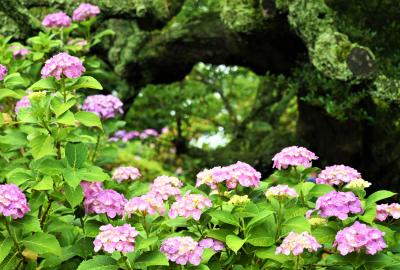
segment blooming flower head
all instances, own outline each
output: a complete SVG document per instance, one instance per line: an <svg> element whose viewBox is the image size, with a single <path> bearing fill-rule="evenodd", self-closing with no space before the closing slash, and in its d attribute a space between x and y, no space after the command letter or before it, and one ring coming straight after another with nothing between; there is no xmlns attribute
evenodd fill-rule
<svg viewBox="0 0 400 270"><path fill-rule="evenodd" d="M175 218L179 216L187 218L191 217L195 220L199 220L203 210L207 207L212 207L212 203L210 199L200 194L187 194L182 197L178 197L175 203L173 203L169 212L169 218Z"/></svg>
<svg viewBox="0 0 400 270"><path fill-rule="evenodd" d="M199 246L203 248L208 248L212 249L216 252L223 250L225 247L223 243L219 241L212 238L206 238L199 241Z"/></svg>
<svg viewBox="0 0 400 270"><path fill-rule="evenodd" d="M123 195L113 190L102 190L92 196L85 197L84 203L85 209L87 214L94 213L98 214L105 213L108 217L113 218L117 215L121 216L123 215L124 207L127 201Z"/></svg>
<svg viewBox="0 0 400 270"><path fill-rule="evenodd" d="M84 196L85 198L90 197L97 196L98 193L103 190L103 186L102 182L92 182L82 181L80 184L83 190Z"/></svg>
<svg viewBox="0 0 400 270"><path fill-rule="evenodd" d="M25 56L30 53L30 50L26 48L21 46L22 45L14 45L9 47L10 50L13 54L13 58L15 59L19 58L23 58Z"/></svg>
<svg viewBox="0 0 400 270"><path fill-rule="evenodd" d="M83 110L97 114L100 118L105 119L109 119L115 117L117 113L124 113L122 108L123 104L119 98L112 95L102 95L91 95L86 98L82 107Z"/></svg>
<svg viewBox="0 0 400 270"><path fill-rule="evenodd" d="M383 237L385 233L375 228L370 227L357 221L351 226L345 228L337 233L333 246L336 246L340 253L340 254L344 256L354 251L359 253L363 250L365 250L365 253L372 255L387 247Z"/></svg>
<svg viewBox="0 0 400 270"><path fill-rule="evenodd" d="M291 232L290 232L286 238L285 238L280 246L276 248L276 254L281 254L290 255L290 252L291 253L296 256L302 254L306 248L309 252L314 252L318 250L318 249L322 247L313 236L306 232L299 233Z"/></svg>
<svg viewBox="0 0 400 270"><path fill-rule="evenodd" d="M312 160L317 160L318 158L314 153L303 147L291 146L292 147L287 147L283 149L273 157L273 168L277 168L279 170L288 168L290 166L302 166L306 168L311 167Z"/></svg>
<svg viewBox="0 0 400 270"><path fill-rule="evenodd" d="M22 218L25 214L30 211L30 210L25 194L14 184L0 184L0 213L4 216L10 216L14 219Z"/></svg>
<svg viewBox="0 0 400 270"><path fill-rule="evenodd" d="M127 167L121 167L123 166L119 167L114 171L112 178L119 182L119 183L126 180L135 180L140 177L141 177L141 175L138 169L134 167L129 166Z"/></svg>
<svg viewBox="0 0 400 270"><path fill-rule="evenodd" d="M110 224L100 227L100 233L96 237L93 243L94 245L94 251L96 252L102 249L106 252L111 253L115 251L126 253L134 251L135 238L139 234L136 229L129 224L125 224L121 226L114 227Z"/></svg>
<svg viewBox="0 0 400 270"><path fill-rule="evenodd" d="M242 205L246 204L251 201L250 200L247 195L240 196L235 194L235 195L232 196L228 202L229 205Z"/></svg>
<svg viewBox="0 0 400 270"><path fill-rule="evenodd" d="M217 189L217 184L226 180L230 179L230 173L227 167L222 167L218 166L211 169L205 169L197 174L197 176L196 187L201 186L199 185L205 184L209 186L213 190Z"/></svg>
<svg viewBox="0 0 400 270"><path fill-rule="evenodd" d="M0 81L2 81L5 77L7 75L8 71L7 67L1 64L0 65Z"/></svg>
<svg viewBox="0 0 400 270"><path fill-rule="evenodd" d="M46 15L42 22L42 25L48 28L62 28L69 27L71 24L71 20L69 16L64 12L55 12L57 13L53 13Z"/></svg>
<svg viewBox="0 0 400 270"><path fill-rule="evenodd" d="M199 265L201 261L203 252L203 248L199 246L197 242L190 237L172 237L164 240L159 250L166 255L169 260L177 264L182 265L186 265L188 262L193 265Z"/></svg>
<svg viewBox="0 0 400 270"><path fill-rule="evenodd" d="M396 203L391 203L393 204L381 204L376 206L376 219L380 221L384 221L390 216L394 219L399 219L400 217L400 204Z"/></svg>
<svg viewBox="0 0 400 270"><path fill-rule="evenodd" d="M348 189L359 190L363 190L368 187L371 186L371 183L360 178L358 179L356 179L347 184L346 187Z"/></svg>
<svg viewBox="0 0 400 270"><path fill-rule="evenodd" d="M292 188L286 185L278 185L276 186L270 187L266 192L265 194L267 198L269 198L273 197L278 199L285 198L294 198L298 197L298 195L296 191Z"/></svg>
<svg viewBox="0 0 400 270"><path fill-rule="evenodd" d="M128 216L130 218L133 213L141 213L145 215L151 215L157 213L162 216L165 212L165 209L163 201L160 197L152 196L152 194L146 194L139 197L134 197L128 201L125 205L124 210L124 216Z"/></svg>
<svg viewBox="0 0 400 270"><path fill-rule="evenodd" d="M159 136L159 133L154 129L145 129L145 130L141 132L139 136L141 139L145 139L149 137L155 137Z"/></svg>
<svg viewBox="0 0 400 270"><path fill-rule="evenodd" d="M355 196L353 192L344 192L332 191L318 198L316 202L316 209L321 216L325 218L328 217L335 216L342 220L347 219L350 213L356 214L364 212L363 211L360 200Z"/></svg>
<svg viewBox="0 0 400 270"><path fill-rule="evenodd" d="M95 16L100 13L100 8L94 5L92 5L87 3L83 3L79 5L79 7L74 10L73 13L72 17L74 21L83 21Z"/></svg>
<svg viewBox="0 0 400 270"><path fill-rule="evenodd" d="M109 140L112 141L120 141L127 142L135 138L140 136L140 132L139 131L135 131L119 130L112 135Z"/></svg>
<svg viewBox="0 0 400 270"><path fill-rule="evenodd" d="M17 112L21 109L19 108L27 108L31 106L31 104L29 100L28 96L24 96L21 100L17 101L17 102L15 106L15 113L19 113Z"/></svg>
<svg viewBox="0 0 400 270"><path fill-rule="evenodd" d="M177 178L176 177L164 176L158 176L153 182L150 186L150 189L149 194L152 194L152 196L157 197L163 200L169 200L167 199L171 196L177 197L180 197L181 193L179 188L182 187L183 183Z"/></svg>
<svg viewBox="0 0 400 270"><path fill-rule="evenodd" d="M42 78L53 77L60 81L62 75L68 78L77 78L81 76L84 71L85 73L85 68L83 64L79 58L72 56L67 53L60 53L55 55L46 61L44 66L41 71Z"/></svg>
<svg viewBox="0 0 400 270"><path fill-rule="evenodd" d="M255 170L253 167L246 163L239 161L238 162L227 167L227 169L229 172L230 177L226 182L227 187L231 189L237 188L236 187L238 182L241 186L248 187L255 187L259 186L261 177L261 173Z"/></svg>
<svg viewBox="0 0 400 270"><path fill-rule="evenodd" d="M329 166L327 167L319 173L317 179L316 177L316 182L317 184L340 185L347 183L349 183L353 181L361 178L361 174L356 170L348 166L342 165L332 165L334 166Z"/></svg>

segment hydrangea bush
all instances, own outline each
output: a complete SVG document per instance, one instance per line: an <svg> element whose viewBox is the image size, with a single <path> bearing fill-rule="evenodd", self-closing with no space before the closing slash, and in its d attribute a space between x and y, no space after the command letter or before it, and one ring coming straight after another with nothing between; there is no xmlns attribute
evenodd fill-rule
<svg viewBox="0 0 400 270"><path fill-rule="evenodd" d="M90 26L101 12L96 6L82 3L72 14L72 20L62 11L47 15L42 21L47 30L29 39L28 44L5 43L0 71L0 95L2 110L0 117L0 155L3 166L0 171L0 269L105 269L109 270L124 269L235 269L398 269L400 265L400 204L393 199L394 193L382 190L367 195L366 190L370 185L356 169L343 165L334 165L321 169L311 166L317 155L304 147L288 146L271 158L275 172L271 175L262 175L250 164L240 161L198 171L196 179L183 179L173 175L160 175L149 181L146 170L140 170L130 163L115 166L106 159L104 153L108 149L119 149L121 140L127 142L136 137L143 139L161 135L156 130L150 129L135 133L120 129L123 102L116 96L108 94L113 89L104 89L108 93L88 95L88 91L102 91L102 84L93 77L86 75L93 66L90 58L83 57L84 53L100 40L99 36L91 37ZM78 45L70 39L85 41ZM26 51L14 53L22 48Z"/></svg>

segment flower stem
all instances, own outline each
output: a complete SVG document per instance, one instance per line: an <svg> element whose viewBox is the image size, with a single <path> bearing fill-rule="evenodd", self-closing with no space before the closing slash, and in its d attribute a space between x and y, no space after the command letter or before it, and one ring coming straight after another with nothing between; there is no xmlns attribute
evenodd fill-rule
<svg viewBox="0 0 400 270"><path fill-rule="evenodd" d="M12 239L14 243L17 248L19 254L22 256L21 250L18 242L16 236L12 233L9 223L6 216L5 218L4 216L4 222L8 233Z"/></svg>
<svg viewBox="0 0 400 270"><path fill-rule="evenodd" d="M121 256L125 258L125 265L126 265L128 270L133 270L133 268L129 261L128 257L123 253L121 251Z"/></svg>
<svg viewBox="0 0 400 270"><path fill-rule="evenodd" d="M92 157L91 161L94 162L96 157L100 141L101 135L100 137L100 132L97 136L96 144L95 147Z"/></svg>
<svg viewBox="0 0 400 270"><path fill-rule="evenodd" d="M67 99L67 93L65 87L65 82L64 78L61 78L60 82L61 84L61 91L63 94L64 99L64 103L66 103Z"/></svg>
<svg viewBox="0 0 400 270"><path fill-rule="evenodd" d="M149 234L147 226L146 218L146 214L143 214L143 227L146 234L147 239L149 236Z"/></svg>
<svg viewBox="0 0 400 270"><path fill-rule="evenodd" d="M275 240L276 241L278 240L281 232L281 226L283 213L282 212L282 203L279 199L279 207L277 213L277 224Z"/></svg>

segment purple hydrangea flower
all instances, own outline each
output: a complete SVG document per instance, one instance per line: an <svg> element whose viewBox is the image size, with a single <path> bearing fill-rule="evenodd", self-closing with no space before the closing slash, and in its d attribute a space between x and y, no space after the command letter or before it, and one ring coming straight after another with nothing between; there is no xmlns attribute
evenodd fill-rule
<svg viewBox="0 0 400 270"><path fill-rule="evenodd" d="M31 106L28 96L24 96L21 100L17 101L16 105L15 106L15 113L18 113L19 109L22 108L27 108Z"/></svg>
<svg viewBox="0 0 400 270"><path fill-rule="evenodd" d="M60 53L55 55L46 61L44 66L41 71L42 78L53 77L60 81L62 75L68 78L77 78L81 76L84 71L85 73L85 68L82 63L80 59L74 56L72 56L67 53Z"/></svg>
<svg viewBox="0 0 400 270"><path fill-rule="evenodd" d="M361 174L356 170L348 166L342 165L332 165L334 166L329 166L327 167L319 173L317 179L316 177L316 182L317 184L340 185L352 182L353 181L361 178Z"/></svg>
<svg viewBox="0 0 400 270"><path fill-rule="evenodd" d="M201 261L203 252L203 248L199 246L197 242L190 237L172 237L164 240L159 250L166 255L169 260L177 264L181 265L185 265L189 262L193 265L199 265Z"/></svg>
<svg viewBox="0 0 400 270"><path fill-rule="evenodd" d="M288 187L290 186L284 185L279 185L271 187L266 191L266 197L285 198L294 198L299 196L295 190L295 189Z"/></svg>
<svg viewBox="0 0 400 270"><path fill-rule="evenodd" d="M42 25L48 28L62 28L69 27L71 24L71 20L69 16L64 12L55 12L57 13L53 13L46 15L42 22Z"/></svg>
<svg viewBox="0 0 400 270"><path fill-rule="evenodd" d="M87 3L83 3L79 5L79 7L74 10L73 13L72 17L74 21L83 21L88 19L92 17L94 17L100 13L100 8L94 5L92 5Z"/></svg>
<svg viewBox="0 0 400 270"><path fill-rule="evenodd" d="M13 45L9 47L9 50L13 53L13 57L14 59L26 57L25 56L30 53L30 50L26 48L21 46L22 45Z"/></svg>
<svg viewBox="0 0 400 270"><path fill-rule="evenodd" d="M230 176L230 177L227 181L227 187L232 189L237 187L236 186L238 182L241 186L248 187L255 187L259 186L261 177L261 173L255 170L253 167L246 163L239 161L236 163L231 165L227 168L229 172ZM229 181L229 185L228 187L228 183Z"/></svg>
<svg viewBox="0 0 400 270"><path fill-rule="evenodd" d="M332 191L318 198L316 202L316 211L317 209L320 216L325 218L328 217L335 216L342 220L347 219L349 214L355 214L362 213L363 211L360 200L356 196L353 192L344 192Z"/></svg>
<svg viewBox="0 0 400 270"><path fill-rule="evenodd" d="M204 184L208 185L211 189L216 190L217 188L218 183L220 183L229 179L230 179L230 172L228 168L229 167L222 167L218 166L211 169L205 169L197 174L196 188L197 187L203 184Z"/></svg>
<svg viewBox="0 0 400 270"><path fill-rule="evenodd" d="M133 252L134 250L135 239L139 234L136 229L129 224L125 224L121 226L114 227L110 224L100 227L100 233L96 237L93 243L94 245L94 251L96 252L102 249L106 252L111 253L115 251L126 253Z"/></svg>
<svg viewBox="0 0 400 270"><path fill-rule="evenodd" d="M124 113L122 108L123 104L119 98L112 95L93 95L86 98L82 107L83 110L97 114L100 118L105 119L109 119L115 117L117 113Z"/></svg>
<svg viewBox="0 0 400 270"><path fill-rule="evenodd" d="M376 206L376 219L380 221L384 221L390 216L394 219L399 219L400 217L400 204L396 203L391 203L393 204L381 204Z"/></svg>
<svg viewBox="0 0 400 270"><path fill-rule="evenodd" d="M173 203L169 212L169 218L175 218L179 216L187 218L191 217L195 220L199 220L203 210L207 207L212 207L212 203L210 199L200 194L187 194L182 197L178 197L175 203Z"/></svg>
<svg viewBox="0 0 400 270"><path fill-rule="evenodd" d="M290 252L291 253L296 256L300 255L305 251L303 250L307 250L310 252L314 252L318 250L318 249L322 247L313 236L306 232L299 233L291 232L290 232L286 238L285 238L280 246L276 248L276 254L281 254L290 255Z"/></svg>
<svg viewBox="0 0 400 270"><path fill-rule="evenodd" d="M333 246L336 246L340 253L340 254L344 256L352 252L356 252L360 253L363 249L366 252L364 253L372 255L383 249L387 246L383 237L385 233L375 228L370 227L357 221L351 226L345 228L337 233Z"/></svg>
<svg viewBox="0 0 400 270"><path fill-rule="evenodd" d="M149 194L160 199L165 201L166 199L167 201L170 196L176 197L180 197L181 195L180 188L183 184L179 179L175 177L165 176L158 176L153 182L150 186L150 189Z"/></svg>
<svg viewBox="0 0 400 270"><path fill-rule="evenodd" d="M311 167L312 160L317 160L318 158L314 153L303 147L291 146L292 147L287 147L283 149L278 153L274 156L272 160L274 161L273 168L277 168L279 170L288 168L290 166L302 166L306 168Z"/></svg>
<svg viewBox="0 0 400 270"><path fill-rule="evenodd" d="M152 215L157 213L160 215L164 215L165 212L164 201L159 197L154 196L150 194L146 194L139 197L134 197L127 202L124 209L124 216L128 216L130 218L133 213L140 213L144 215Z"/></svg>
<svg viewBox="0 0 400 270"><path fill-rule="evenodd" d="M120 166L122 167L118 167L114 172L112 178L116 180L117 182L121 183L122 181L131 180L135 180L140 177L141 177L140 171L137 168L129 166L127 167Z"/></svg>
<svg viewBox="0 0 400 270"><path fill-rule="evenodd" d="M0 184L0 213L4 216L10 216L14 219L22 218L25 214L30 211L30 210L25 194L14 184Z"/></svg>
<svg viewBox="0 0 400 270"><path fill-rule="evenodd" d="M87 214L94 213L98 214L105 213L108 217L113 218L118 215L121 216L123 215L124 207L127 201L123 195L113 190L98 189L98 186L91 186L90 190L84 188L84 192L85 198L84 203L85 209Z"/></svg>
<svg viewBox="0 0 400 270"><path fill-rule="evenodd" d="M225 247L225 245L221 242L212 238L206 238L199 241L199 246L203 248L208 248L212 249L216 252L223 250Z"/></svg>
<svg viewBox="0 0 400 270"><path fill-rule="evenodd" d="M158 137L159 135L159 133L154 129L146 129L142 131L139 136L141 140L142 139L145 139L149 137Z"/></svg>
<svg viewBox="0 0 400 270"><path fill-rule="evenodd" d="M7 67L1 64L0 65L0 81L4 80L5 76L7 75L8 71Z"/></svg>

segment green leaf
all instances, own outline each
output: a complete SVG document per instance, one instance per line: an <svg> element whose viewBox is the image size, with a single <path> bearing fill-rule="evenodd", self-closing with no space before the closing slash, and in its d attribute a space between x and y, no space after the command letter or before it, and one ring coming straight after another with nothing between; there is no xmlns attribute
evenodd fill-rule
<svg viewBox="0 0 400 270"><path fill-rule="evenodd" d="M65 180L69 186L73 188L77 187L80 184L81 178L82 180L81 176L77 170L70 168L68 168L64 170L63 175Z"/></svg>
<svg viewBox="0 0 400 270"><path fill-rule="evenodd" d="M90 76L83 76L78 79L77 80L74 84L67 86L67 88L70 92L71 91L79 89L86 88L101 90L103 89L102 85L94 78Z"/></svg>
<svg viewBox="0 0 400 270"><path fill-rule="evenodd" d="M202 257L202 261L200 261L204 264L207 264L211 257L215 254L217 253L212 249L208 248L204 248L203 251Z"/></svg>
<svg viewBox="0 0 400 270"><path fill-rule="evenodd" d="M230 224L235 226L239 226L239 222L235 217L235 216L228 212L223 210L215 210L211 212L210 211L209 215L219 221L228 224Z"/></svg>
<svg viewBox="0 0 400 270"><path fill-rule="evenodd" d="M4 99L5 98L9 97L17 99L19 99L23 97L23 95L13 90L5 88L1 89L0 90L0 100Z"/></svg>
<svg viewBox="0 0 400 270"><path fill-rule="evenodd" d="M37 190L52 190L53 188L53 181L52 177L48 176L44 176L42 180L37 183L37 184L32 187L32 189Z"/></svg>
<svg viewBox="0 0 400 270"><path fill-rule="evenodd" d="M51 108L54 113L55 113L56 117L58 117L67 111L76 104L76 100L74 99L69 100L65 103L62 103L59 99L55 98L51 100Z"/></svg>
<svg viewBox="0 0 400 270"><path fill-rule="evenodd" d="M86 179L84 180L92 182L95 181L102 181L109 180L110 178L110 176L108 174L104 172L102 168L95 166L86 166L88 167L81 168L78 172L81 177L81 179Z"/></svg>
<svg viewBox="0 0 400 270"><path fill-rule="evenodd" d="M34 232L40 232L42 231L38 217L35 215L27 214L21 219L16 219L11 222L11 225L19 229L21 229L25 232L31 233Z"/></svg>
<svg viewBox="0 0 400 270"><path fill-rule="evenodd" d="M3 270L15 270L16 265L18 265L18 263L21 259L18 258L18 253L11 253L2 261L4 262L0 264L0 269Z"/></svg>
<svg viewBox="0 0 400 270"><path fill-rule="evenodd" d="M6 88L12 88L10 89L21 88L25 88L29 82L20 75L20 73L14 73L7 75L4 80L4 84Z"/></svg>
<svg viewBox="0 0 400 270"><path fill-rule="evenodd" d="M95 256L91 259L90 260L82 261L78 267L77 270L116 270L119 268L116 261L112 258L110 256L100 255L99 256Z"/></svg>
<svg viewBox="0 0 400 270"><path fill-rule="evenodd" d="M308 195L311 197L319 197L329 192L334 190L335 189L331 186L326 184L317 184L312 188L311 188Z"/></svg>
<svg viewBox="0 0 400 270"><path fill-rule="evenodd" d="M7 238L3 238L0 243L0 263L4 262L3 261L7 256L11 250L13 246L14 245L12 240L11 237L5 237Z"/></svg>
<svg viewBox="0 0 400 270"><path fill-rule="evenodd" d="M324 244L332 244L336 236L336 230L328 226L320 226L312 230L312 235L316 238L319 243Z"/></svg>
<svg viewBox="0 0 400 270"><path fill-rule="evenodd" d="M29 88L29 90L37 91L38 90L53 90L57 89L57 84L54 77L47 77L49 78L42 79L36 82L32 85Z"/></svg>
<svg viewBox="0 0 400 270"><path fill-rule="evenodd" d="M164 254L157 250L153 251L151 251L142 253L135 261L135 264L139 264L147 266L145 267L152 266L168 266L169 264L167 257Z"/></svg>
<svg viewBox="0 0 400 270"><path fill-rule="evenodd" d="M64 187L65 193L65 197L73 209L83 201L83 192L82 188L78 185L74 188L69 185L70 184L65 184Z"/></svg>
<svg viewBox="0 0 400 270"><path fill-rule="evenodd" d="M311 228L310 224L306 218L302 216L298 216L288 220L283 224L282 231L282 235L286 235L288 233L293 231L294 232L300 233L301 232L310 232Z"/></svg>
<svg viewBox="0 0 400 270"><path fill-rule="evenodd" d="M376 202L393 196L397 194L395 193L390 191L384 190L379 190L370 195L366 200L366 206L368 206Z"/></svg>
<svg viewBox="0 0 400 270"><path fill-rule="evenodd" d="M375 219L376 215L376 206L375 204L371 204L373 205L368 206L365 210L363 214L359 219L367 223L372 224Z"/></svg>
<svg viewBox="0 0 400 270"><path fill-rule="evenodd" d="M151 246L157 242L158 238L157 236L155 236L148 238L144 238L140 237L136 238L135 243L135 249L138 250L142 250L147 248Z"/></svg>
<svg viewBox="0 0 400 270"><path fill-rule="evenodd" d="M83 143L70 143L70 142L66 144L65 149L65 153L68 163L72 168L77 169L81 168L84 164L87 158L88 154L88 150L87 146Z"/></svg>
<svg viewBox="0 0 400 270"><path fill-rule="evenodd" d="M88 257L91 255L92 255L94 246L93 245L93 239L88 237L84 237L79 240L74 244L73 249L74 254L86 259Z"/></svg>
<svg viewBox="0 0 400 270"><path fill-rule="evenodd" d="M247 240L244 240L235 235L228 235L226 238L226 243L229 248L236 253L243 245L246 241Z"/></svg>
<svg viewBox="0 0 400 270"><path fill-rule="evenodd" d="M102 129L102 124L100 119L96 114L89 112L80 111L75 114L75 118L83 125L89 127L97 127L101 129Z"/></svg>
<svg viewBox="0 0 400 270"><path fill-rule="evenodd" d="M54 140L51 136L47 135L39 135L32 139L29 144L32 149L32 154L35 159L39 159L43 157L51 155L55 156L56 152L54 146Z"/></svg>
<svg viewBox="0 0 400 270"><path fill-rule="evenodd" d="M76 124L76 120L73 113L71 111L67 111L59 117L57 119L57 123L63 124L69 126L75 126Z"/></svg>
<svg viewBox="0 0 400 270"><path fill-rule="evenodd" d="M231 230L223 229L215 229L213 230L208 230L206 234L210 237L217 240L224 242L225 242L226 238L231 232Z"/></svg>
<svg viewBox="0 0 400 270"><path fill-rule="evenodd" d="M284 255L280 254L278 255L274 252L276 251L276 247L275 246L267 248L259 249L256 251L256 255L258 258L265 259L270 259L276 261L280 263L283 263L287 261L293 259L289 256Z"/></svg>
<svg viewBox="0 0 400 270"><path fill-rule="evenodd" d="M273 211L268 210L264 210L255 217L251 219L249 223L247 225L246 229L249 229L253 226L263 221L268 217L274 213Z"/></svg>
<svg viewBox="0 0 400 270"><path fill-rule="evenodd" d="M59 256L61 255L61 248L59 243L54 235L52 235L40 232L38 232L24 239L22 242L24 246L34 251L40 255L48 253L51 253L56 255Z"/></svg>

